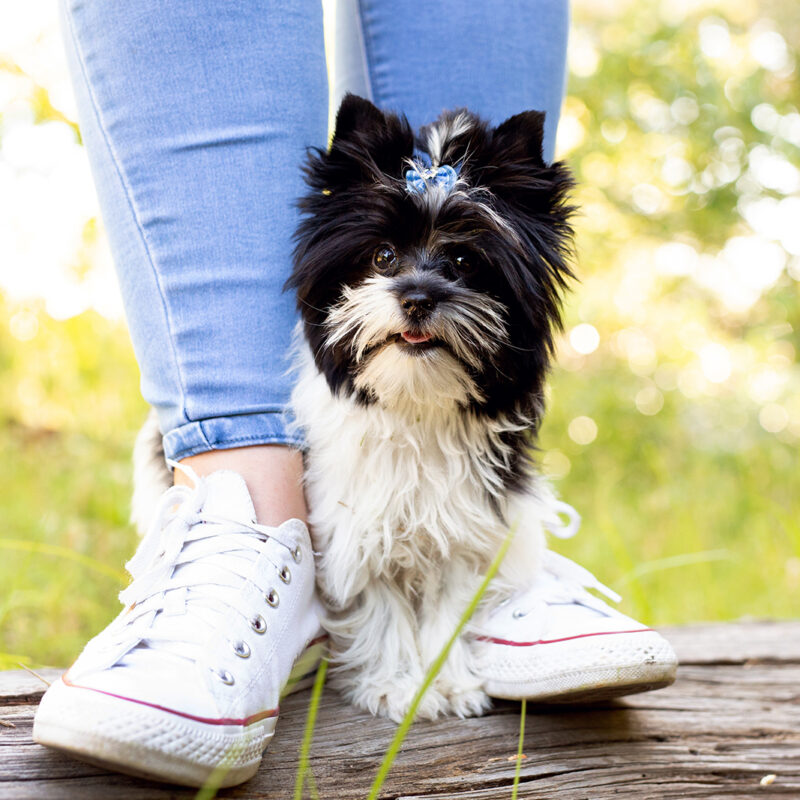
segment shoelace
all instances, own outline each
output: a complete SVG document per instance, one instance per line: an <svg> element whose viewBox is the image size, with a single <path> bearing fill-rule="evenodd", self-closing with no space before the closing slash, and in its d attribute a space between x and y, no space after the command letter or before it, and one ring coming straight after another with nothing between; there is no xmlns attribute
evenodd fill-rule
<svg viewBox="0 0 800 800"><path fill-rule="evenodd" d="M216 517L203 511L207 493L206 483L187 467L170 461L172 467L183 470L194 482L194 488L174 486L165 493L158 507L154 521L133 557L126 566L133 578L132 583L118 595L121 602L130 608L114 645L126 651L139 647L162 649L176 656L195 661L199 660L201 647L221 617L233 613L248 620L253 630L258 634L266 632L266 621L259 615L249 615L235 603L254 561L267 550L267 540L276 541L287 550L296 563L300 560L300 550L281 540L274 528ZM164 618L192 611L192 625L164 625ZM287 566L271 560L281 581L288 583L292 578ZM240 640L231 643L235 653L245 659L250 653L249 646ZM276 589L270 588L263 596L269 606L277 607L280 599ZM233 683L232 675L208 665L224 683Z"/></svg>
<svg viewBox="0 0 800 800"><path fill-rule="evenodd" d="M549 549L544 550L542 568L552 578L545 584L549 599L562 599L567 602L579 602L591 596L586 590L593 589L616 603L621 601L621 596L601 582L588 570L568 558ZM572 538L579 531L581 519L578 511L568 504L558 500L552 500L548 509L552 513L541 520L550 533L560 539ZM523 617L530 613L531 607L514 608L513 617L518 618ZM561 515L568 517L566 523Z"/></svg>

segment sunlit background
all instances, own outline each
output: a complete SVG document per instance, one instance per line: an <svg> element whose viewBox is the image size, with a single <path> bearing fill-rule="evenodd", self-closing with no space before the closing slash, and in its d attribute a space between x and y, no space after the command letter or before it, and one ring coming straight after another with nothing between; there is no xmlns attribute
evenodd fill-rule
<svg viewBox="0 0 800 800"><path fill-rule="evenodd" d="M542 437L542 462L564 499L578 507L585 519L579 536L558 546L626 596L623 609L656 624L751 616L800 616L800 369L797 362L800 324L800 19L795 0L576 0L569 55L570 83L559 132L558 154L569 161L579 179L579 284L569 303L566 326L550 388L550 411ZM116 611L116 593L125 582L122 566L136 544L127 521L131 443L145 409L76 117L60 45L54 0L0 4L0 321L0 664L65 664Z"/></svg>

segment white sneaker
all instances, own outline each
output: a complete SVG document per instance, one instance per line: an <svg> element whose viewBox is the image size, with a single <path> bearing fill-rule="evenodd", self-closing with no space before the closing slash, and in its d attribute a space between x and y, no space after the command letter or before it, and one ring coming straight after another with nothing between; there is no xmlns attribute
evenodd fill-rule
<svg viewBox="0 0 800 800"><path fill-rule="evenodd" d="M671 645L654 630L617 611L587 590L592 589L619 603L621 598L575 562L549 550L544 553L543 568L530 585L495 608L472 626L478 640L484 643L479 652L479 673L488 695L499 698L550 703L593 701L666 687L674 681L678 662ZM554 510L570 515L570 525L554 520L548 526L561 539L573 535L580 520L576 511L560 501Z"/></svg>
<svg viewBox="0 0 800 800"><path fill-rule="evenodd" d="M314 560L307 528L294 518L273 529L256 524L253 506L243 478L225 470L201 479L188 471L196 481L195 489L176 485L164 494L153 524L127 567L134 580L119 596L126 608L104 631L91 640L68 672L48 689L35 716L33 740L105 767L148 778L194 786L202 785L218 765L225 771L221 786L237 785L255 773L276 725L281 692L296 672L312 670L323 646L314 586Z"/></svg>

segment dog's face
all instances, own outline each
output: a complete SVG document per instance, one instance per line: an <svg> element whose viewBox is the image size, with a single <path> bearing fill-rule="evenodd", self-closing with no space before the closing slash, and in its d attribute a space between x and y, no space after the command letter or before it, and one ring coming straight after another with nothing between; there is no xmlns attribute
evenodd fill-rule
<svg viewBox="0 0 800 800"><path fill-rule="evenodd" d="M570 274L566 261L572 245L566 194L573 183L563 164L545 165L541 156L543 113L525 111L493 129L468 111L450 112L422 131L416 147L428 154L433 168L427 171L415 156L415 140L408 123L351 94L341 104L331 149L311 155L306 173L311 193L300 202L306 217L298 232L294 272L287 285L296 288L305 331L317 364L334 391L354 393L364 403L456 405L491 414L520 411L537 418L543 383L551 355L554 329L559 323L560 295Z"/></svg>

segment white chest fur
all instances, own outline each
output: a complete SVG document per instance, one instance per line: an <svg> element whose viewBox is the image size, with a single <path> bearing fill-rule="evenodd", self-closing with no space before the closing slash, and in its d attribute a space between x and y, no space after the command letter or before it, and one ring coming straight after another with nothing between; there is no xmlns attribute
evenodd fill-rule
<svg viewBox="0 0 800 800"><path fill-rule="evenodd" d="M504 421L488 423L450 407L397 406L390 409L376 404L363 406L346 397L333 396L306 349L293 399L295 413L306 434L309 451L306 467L306 483L315 547L319 552L319 579L330 601L343 607L375 577L405 582L408 592L415 591L423 577L450 560L468 564L476 574L484 570L508 531L508 522L518 522L522 534L515 537L514 554L503 573L509 576L520 568L530 577L540 550L541 534L537 500L533 494L508 496L501 481L501 470L510 453L502 441Z"/></svg>

